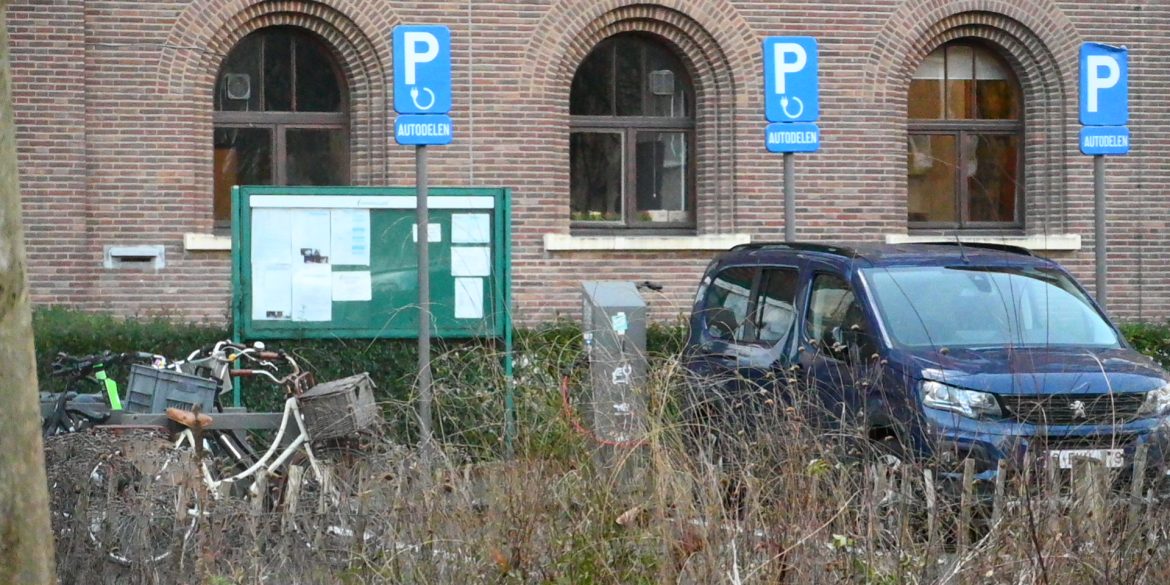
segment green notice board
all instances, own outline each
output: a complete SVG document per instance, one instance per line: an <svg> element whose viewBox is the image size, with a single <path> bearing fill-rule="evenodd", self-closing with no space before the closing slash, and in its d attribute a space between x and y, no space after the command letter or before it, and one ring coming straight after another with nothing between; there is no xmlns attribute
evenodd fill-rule
<svg viewBox="0 0 1170 585"><path fill-rule="evenodd" d="M233 191L233 313L237 339L344 338L417 338L419 324L416 205L414 188L240 186ZM509 190L494 188L432 188L428 190L432 334L439 337L505 336L510 330L510 229Z"/></svg>

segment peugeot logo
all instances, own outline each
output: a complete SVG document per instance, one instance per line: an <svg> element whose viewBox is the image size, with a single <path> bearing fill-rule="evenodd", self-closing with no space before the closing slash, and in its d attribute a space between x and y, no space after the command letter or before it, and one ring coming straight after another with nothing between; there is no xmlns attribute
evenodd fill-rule
<svg viewBox="0 0 1170 585"><path fill-rule="evenodd" d="M1087 418L1086 407L1085 403L1080 400L1075 400L1068 406L1073 412L1073 417L1079 419L1083 419Z"/></svg>

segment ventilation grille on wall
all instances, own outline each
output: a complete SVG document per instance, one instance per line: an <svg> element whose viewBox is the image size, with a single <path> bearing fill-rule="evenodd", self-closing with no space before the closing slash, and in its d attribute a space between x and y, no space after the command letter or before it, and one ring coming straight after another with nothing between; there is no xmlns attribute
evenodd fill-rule
<svg viewBox="0 0 1170 585"><path fill-rule="evenodd" d="M108 269L129 268L151 268L157 270L165 267L165 247L161 245L111 245L104 248L104 267Z"/></svg>

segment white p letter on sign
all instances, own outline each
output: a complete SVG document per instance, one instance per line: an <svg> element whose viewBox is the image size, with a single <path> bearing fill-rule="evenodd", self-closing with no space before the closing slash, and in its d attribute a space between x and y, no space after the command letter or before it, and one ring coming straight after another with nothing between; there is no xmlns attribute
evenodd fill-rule
<svg viewBox="0 0 1170 585"><path fill-rule="evenodd" d="M404 59L405 63L404 80L405 85L416 85L416 65L433 61L439 55L439 41L432 33L421 31L412 31L404 33L405 54ZM422 51L418 50L419 45L426 46Z"/></svg>
<svg viewBox="0 0 1170 585"><path fill-rule="evenodd" d="M1088 55L1087 60L1088 73L1087 86L1087 108L1089 112L1099 112L1099 91L1115 87L1120 80L1121 74L1119 62L1113 57L1108 55ZM1106 77L1100 77L1101 68L1107 69Z"/></svg>
<svg viewBox="0 0 1170 585"><path fill-rule="evenodd" d="M786 95L786 74L800 71L807 65L807 53L801 45L794 43L779 42L773 45L774 93L778 95ZM789 53L794 54L796 59L789 64L786 57Z"/></svg>

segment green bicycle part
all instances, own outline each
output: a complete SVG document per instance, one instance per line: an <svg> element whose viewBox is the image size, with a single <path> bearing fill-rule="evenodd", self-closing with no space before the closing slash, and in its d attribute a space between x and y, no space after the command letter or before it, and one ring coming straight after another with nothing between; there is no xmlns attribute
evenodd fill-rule
<svg viewBox="0 0 1170 585"><path fill-rule="evenodd" d="M102 384L105 389L110 405L112 411L119 411L123 410L122 404L119 396L118 385L115 379L109 378L104 370L96 370L93 377Z"/></svg>

